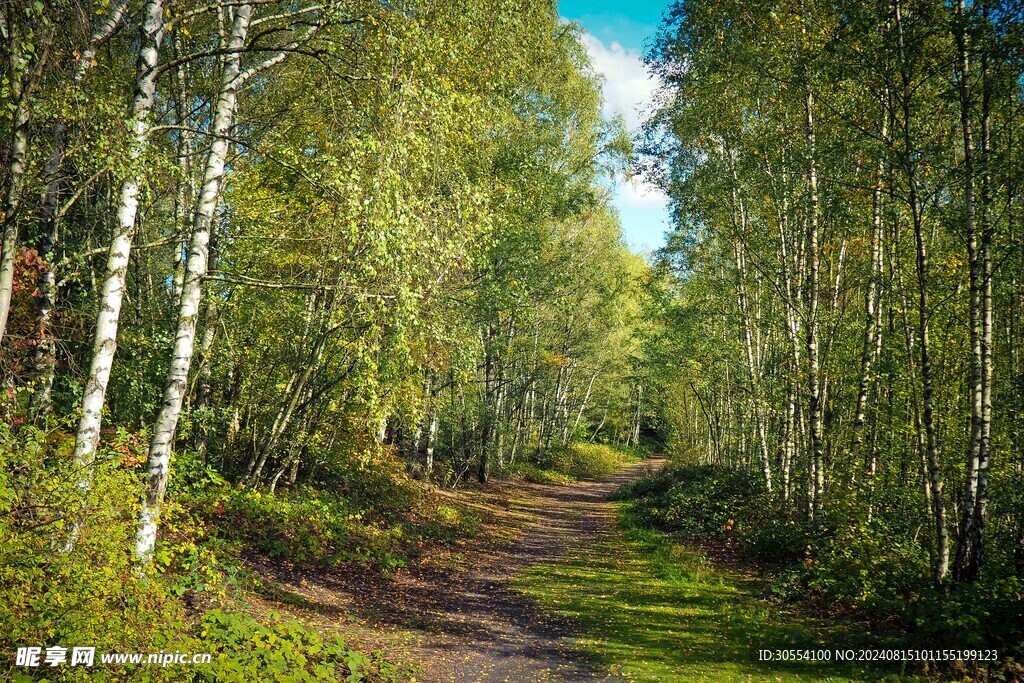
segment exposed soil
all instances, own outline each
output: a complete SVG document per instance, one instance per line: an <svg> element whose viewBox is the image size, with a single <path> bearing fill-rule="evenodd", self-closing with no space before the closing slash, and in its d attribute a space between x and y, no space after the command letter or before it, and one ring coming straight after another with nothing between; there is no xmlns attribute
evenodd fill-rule
<svg viewBox="0 0 1024 683"><path fill-rule="evenodd" d="M511 579L530 566L551 563L567 551L597 542L615 532L615 507L607 499L617 487L663 464L659 458L632 466L601 481L559 486L496 483L472 494L473 501L488 511L489 523L475 540L456 549L445 562L434 561L402 572L391 580L370 572L314 573L261 564L256 568L269 584L255 599L257 609L288 612L324 627L338 628L354 646L364 650L384 649L390 658L419 664L418 680L450 683L552 681L612 681L620 679L574 646L573 625L550 615L510 586Z"/></svg>

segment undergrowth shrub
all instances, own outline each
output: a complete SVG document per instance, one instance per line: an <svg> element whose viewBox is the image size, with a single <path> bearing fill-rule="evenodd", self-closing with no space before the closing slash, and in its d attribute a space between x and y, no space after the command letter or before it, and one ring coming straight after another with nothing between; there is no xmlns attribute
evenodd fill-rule
<svg viewBox="0 0 1024 683"><path fill-rule="evenodd" d="M390 548L398 548L412 528L419 532L416 538L452 534L451 527L470 527L475 520L453 505L438 505L415 520L408 515L392 524L367 524L345 498L303 490L276 497L233 487L193 454L180 454L162 516L161 536L154 559L155 571L143 576L133 559L132 550L143 483L140 468L145 455L146 436L122 431L106 435L94 463L84 471L73 466L71 431L44 431L22 424L16 437L3 427L0 438L0 650L8 654L0 662L0 680L68 682L89 681L334 681L384 683L409 678L379 653L365 654L347 647L343 641L273 615L265 625L245 613L231 614L217 609L204 613L186 605L186 593L204 593L203 605L218 605L238 598L239 538L245 537L271 552L286 543L291 556L308 560L353 557L398 565L406 555L387 556ZM21 647L58 647L95 647L94 666L16 666L13 654ZM163 652L211 653L211 664L131 665L102 664L104 653L154 653ZM375 485L384 497L395 492L380 482L368 484L363 495ZM412 492L389 507L396 511L417 493ZM79 484L88 479L87 493Z"/></svg>
<svg viewBox="0 0 1024 683"><path fill-rule="evenodd" d="M572 483L573 479L568 475L552 469L544 469L536 465L528 463L523 463L513 471L514 474L521 477L525 480L534 483L554 485L567 485Z"/></svg>
<svg viewBox="0 0 1024 683"><path fill-rule="evenodd" d="M758 475L714 466L672 464L620 488L614 497L629 503L627 518L635 524L673 534L684 540L730 540L746 559L757 563L765 575L768 594L779 600L810 600L821 606L855 611L870 618L903 625L921 647L1001 647L1001 656L1020 657L1024 649L1024 579L1007 560L992 562L986 574L976 583L953 586L951 590L936 590L930 579L930 558L918 522L910 518L900 524L860 518L839 504L823 529L811 529L797 506L781 510L778 501L766 496Z"/></svg>
<svg viewBox="0 0 1024 683"><path fill-rule="evenodd" d="M610 475L628 464L641 460L649 456L646 450L637 448L629 449L623 447L604 444L586 443L573 443L567 446L557 445L543 451L528 462L522 462L513 467L509 473L536 483L565 485L577 480L596 479Z"/></svg>
<svg viewBox="0 0 1024 683"><path fill-rule="evenodd" d="M763 499L763 487L756 476L745 472L706 466L673 464L624 486L615 496L621 500L633 500L638 516L647 523L662 530L686 536L707 536L720 537L737 534L747 528L749 522L757 513Z"/></svg>
<svg viewBox="0 0 1024 683"><path fill-rule="evenodd" d="M423 504L426 489L415 482L407 475L405 463L392 448L373 449L352 453L347 452L334 454L329 468L312 483L321 489L342 496L352 508L368 511L377 518L391 520L403 518Z"/></svg>
<svg viewBox="0 0 1024 683"><path fill-rule="evenodd" d="M219 564L231 581L234 564L229 560L251 550L309 567L337 567L347 563L370 564L385 573L395 573L421 554L426 543L452 544L458 537L475 534L481 521L478 515L458 503L444 502L440 494L404 475L400 467L390 473L378 463L354 461L338 467L326 481L270 493L228 483L212 471L193 465L194 474L177 480L168 497L179 502L171 506L162 547L167 554L166 563L183 572L183 561L213 577L210 567Z"/></svg>
<svg viewBox="0 0 1024 683"><path fill-rule="evenodd" d="M569 463L568 474L575 479L593 479L610 475L636 459L633 455L623 450L606 444L574 443L569 446Z"/></svg>
<svg viewBox="0 0 1024 683"><path fill-rule="evenodd" d="M266 625L248 615L212 610L203 617L197 628L199 641L205 652L213 656L210 665L196 665L194 680L221 683L249 683L253 681L288 683L311 681L344 681L348 683L387 683L406 679L407 674L377 652L368 655L347 647L343 639L336 637L327 637L294 621L285 620L272 612Z"/></svg>
<svg viewBox="0 0 1024 683"><path fill-rule="evenodd" d="M175 641L187 630L180 604L168 595L164 581L139 579L131 553L142 481L124 462L136 456L132 437L115 433L98 453L94 464L83 470L74 467L71 455L74 437L63 431L44 432L24 425L16 438L5 430L0 437L0 650L11 655L20 647L95 647L97 653L157 650ZM86 680L91 672L81 667L6 668L15 663L12 655L0 664L0 678L9 679L18 674L23 680L44 676L53 681ZM107 680L124 680L131 672L107 671ZM159 672L151 680L172 680ZM84 495L79 482L91 482Z"/></svg>
<svg viewBox="0 0 1024 683"><path fill-rule="evenodd" d="M806 564L806 583L808 588L832 600L842 601L846 605L881 615L896 613L920 600L922 577L928 576L929 568L927 551L914 539L892 534L888 529L876 522L869 524L846 525L822 536L819 547Z"/></svg>

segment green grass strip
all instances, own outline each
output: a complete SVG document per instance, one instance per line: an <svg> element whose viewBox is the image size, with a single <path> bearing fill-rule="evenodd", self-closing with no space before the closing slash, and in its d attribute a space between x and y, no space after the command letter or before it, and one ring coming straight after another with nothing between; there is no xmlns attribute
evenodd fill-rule
<svg viewBox="0 0 1024 683"><path fill-rule="evenodd" d="M532 567L517 580L519 589L537 601L543 609L566 617L578 626L579 645L627 681L789 682L906 681L916 679L848 663L759 661L759 649L831 650L852 648L883 647L876 638L865 634L863 625L826 624L792 612L758 597L754 578L712 566L702 555L671 541L663 534L636 526L624 504L619 507L621 529L600 542L572 551L555 564Z"/></svg>

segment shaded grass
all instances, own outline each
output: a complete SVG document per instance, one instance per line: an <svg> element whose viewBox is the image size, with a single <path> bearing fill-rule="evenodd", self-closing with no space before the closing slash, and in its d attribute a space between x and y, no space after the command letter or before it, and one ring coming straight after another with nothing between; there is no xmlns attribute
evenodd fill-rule
<svg viewBox="0 0 1024 683"><path fill-rule="evenodd" d="M518 579L518 587L545 609L559 613L579 625L579 644L628 681L815 681L819 682L916 680L897 671L883 671L849 663L757 661L759 649L829 649L900 647L900 643L886 642L851 624L825 624L755 597L758 591L752 578L712 566L702 555L670 541L664 534L639 527L624 506L619 508L622 530L570 554L555 564L532 567Z"/></svg>

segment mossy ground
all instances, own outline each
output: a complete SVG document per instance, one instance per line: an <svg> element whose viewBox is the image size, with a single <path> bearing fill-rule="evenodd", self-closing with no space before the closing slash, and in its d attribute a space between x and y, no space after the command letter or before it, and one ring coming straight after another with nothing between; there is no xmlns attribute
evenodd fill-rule
<svg viewBox="0 0 1024 683"><path fill-rule="evenodd" d="M620 529L593 545L582 545L555 563L531 567L516 581L519 588L545 609L554 611L577 623L580 644L600 659L607 667L629 681L788 682L904 681L918 680L898 670L871 669L847 663L759 661L758 650L793 649L802 650L898 647L893 641L868 634L864 625L824 622L761 599L755 579L732 570L713 566L702 554L670 541L664 534L637 527L625 507L619 507Z"/></svg>

